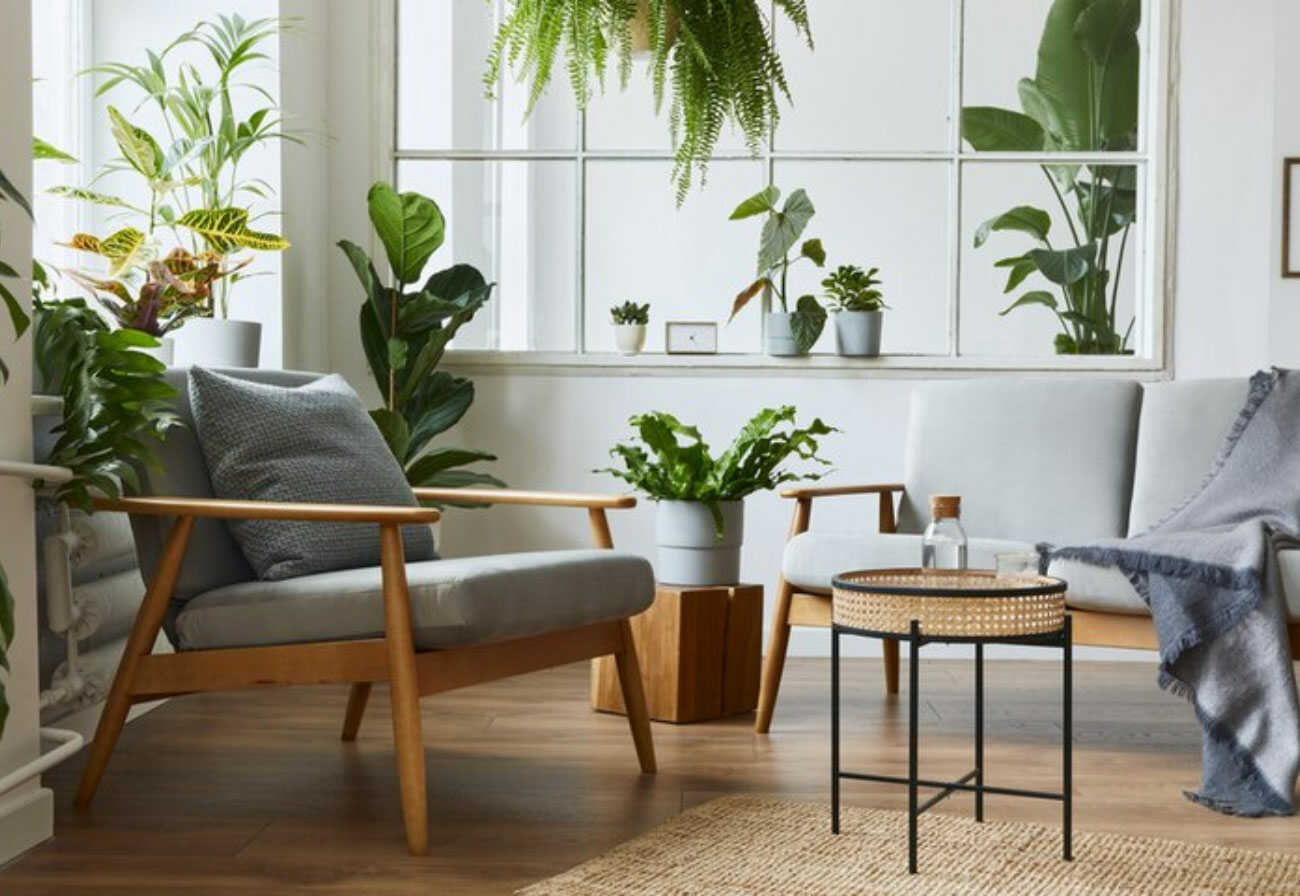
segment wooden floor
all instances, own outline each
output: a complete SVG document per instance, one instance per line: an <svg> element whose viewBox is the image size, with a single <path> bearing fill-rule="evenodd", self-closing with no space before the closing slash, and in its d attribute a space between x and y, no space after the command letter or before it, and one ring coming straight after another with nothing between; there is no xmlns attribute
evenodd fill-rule
<svg viewBox="0 0 1300 896"><path fill-rule="evenodd" d="M404 849L387 701L379 688L356 745L337 741L347 693L343 688L280 689L177 699L128 726L92 812L78 813L70 805L80 762L74 759L45 778L57 797L56 838L0 871L0 894L150 893L251 894L297 892L469 894L502 893L565 869L712 797L735 792L776 793L825 802L828 791L828 663L824 660L790 660L771 735L754 736L751 715L719 723L654 727L660 773L641 777L624 719L588 711L586 665L561 668L424 700L424 727L432 820L432 855L415 860ZM1076 827L1300 852L1300 818L1250 820L1221 817L1184 800L1181 791L1198 783L1199 736L1188 707L1155 688L1153 667L1135 663L1079 663L1076 667ZM988 664L988 782L1055 789L1059 767L1059 667L1052 663L1002 662ZM846 660L845 767L905 773L906 704L883 699L879 664ZM935 660L922 664L922 769L930 777L963 774L970 766L970 664ZM989 818L1057 822L1057 804L989 797ZM845 782L847 803L902 807L904 793L888 786ZM936 811L969 812L969 797L953 797Z"/></svg>

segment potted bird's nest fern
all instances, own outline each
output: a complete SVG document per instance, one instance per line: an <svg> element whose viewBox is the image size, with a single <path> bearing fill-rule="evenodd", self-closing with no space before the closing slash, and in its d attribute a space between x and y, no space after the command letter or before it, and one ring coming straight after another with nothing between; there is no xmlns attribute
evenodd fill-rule
<svg viewBox="0 0 1300 896"><path fill-rule="evenodd" d="M603 89L610 64L616 66L621 87L628 85L634 53L645 50L657 114L668 93L669 126L676 155L672 178L680 205L698 172L701 182L724 124L730 124L742 135L749 150L755 154L780 121L779 98L791 101L783 65L772 39L772 24L762 2L750 0L512 0L493 43L484 80L491 97L504 68L512 70L520 82L530 82L526 115L530 113L548 85L563 48L563 63L579 108L585 108L595 89ZM812 43L806 0L775 0L775 8L780 10L811 49Z"/></svg>

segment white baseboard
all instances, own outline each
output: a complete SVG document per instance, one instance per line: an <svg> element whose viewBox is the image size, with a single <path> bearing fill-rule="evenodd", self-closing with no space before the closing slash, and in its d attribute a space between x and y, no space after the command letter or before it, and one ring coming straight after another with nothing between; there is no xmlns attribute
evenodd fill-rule
<svg viewBox="0 0 1300 896"><path fill-rule="evenodd" d="M53 836L53 792L48 788L34 787L0 800L0 866L6 863Z"/></svg>

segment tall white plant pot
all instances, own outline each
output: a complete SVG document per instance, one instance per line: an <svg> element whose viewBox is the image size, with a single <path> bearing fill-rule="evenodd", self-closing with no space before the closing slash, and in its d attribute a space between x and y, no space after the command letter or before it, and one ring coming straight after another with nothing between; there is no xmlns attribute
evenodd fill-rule
<svg viewBox="0 0 1300 896"><path fill-rule="evenodd" d="M877 357L880 352L881 332L883 312L879 310L873 311L839 311L835 313L837 347L839 355L858 357Z"/></svg>
<svg viewBox="0 0 1300 896"><path fill-rule="evenodd" d="M766 312L765 316L765 342L766 352L769 356L780 357L791 357L801 355L796 343L792 326L792 314L785 312Z"/></svg>
<svg viewBox="0 0 1300 896"><path fill-rule="evenodd" d="M638 354L644 346L646 337L646 325L642 324L613 324L616 344L619 352L624 355L629 356Z"/></svg>
<svg viewBox="0 0 1300 896"><path fill-rule="evenodd" d="M735 584L739 582L740 552L743 536L743 500L729 501L720 503L725 529L721 538L717 537L713 517L708 507L699 501L658 501L656 516L656 579L665 584L700 586Z"/></svg>
<svg viewBox="0 0 1300 896"><path fill-rule="evenodd" d="M255 368L260 364L261 323L256 322L202 317L189 319L176 332L176 358L180 366Z"/></svg>

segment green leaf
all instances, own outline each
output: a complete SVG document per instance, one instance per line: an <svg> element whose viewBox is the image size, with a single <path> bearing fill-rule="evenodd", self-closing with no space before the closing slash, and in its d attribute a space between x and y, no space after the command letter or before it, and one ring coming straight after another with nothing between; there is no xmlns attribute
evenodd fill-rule
<svg viewBox="0 0 1300 896"><path fill-rule="evenodd" d="M112 195L77 187L63 186L56 186L48 189L46 193L53 195L90 202L91 204L124 208L143 214L148 212L123 199Z"/></svg>
<svg viewBox="0 0 1300 896"><path fill-rule="evenodd" d="M1046 19L1037 53L1037 68L1034 81L1043 98L1052 108L1061 125L1062 150L1089 151L1101 149L1093 115L1094 90L1090 79L1092 62L1074 35L1075 24L1081 13L1096 0L1054 0Z"/></svg>
<svg viewBox="0 0 1300 896"><path fill-rule="evenodd" d="M978 227L974 237L974 245L977 249L984 244L992 231L1017 231L1027 233L1042 243L1046 242L1051 226L1051 217L1046 211L1030 206L1017 206L1009 211L986 220Z"/></svg>
<svg viewBox="0 0 1300 896"><path fill-rule="evenodd" d="M798 300L795 311L791 315L791 328L797 350L801 354L808 353L821 335L827 319L827 313L812 295L803 295Z"/></svg>
<svg viewBox="0 0 1300 896"><path fill-rule="evenodd" d="M1128 150L1136 148L1140 51L1137 35L1141 17L1140 0L1095 0L1092 4L1080 13L1074 24L1074 34L1086 54L1101 71L1099 149Z"/></svg>
<svg viewBox="0 0 1300 896"><path fill-rule="evenodd" d="M733 301L733 307L728 322L734 318L764 287L772 287L771 281L765 277L760 277L739 293Z"/></svg>
<svg viewBox="0 0 1300 896"><path fill-rule="evenodd" d="M816 265L820 267L824 265L826 258L826 254L821 240L816 238L805 241L801 248L801 255L813 261Z"/></svg>
<svg viewBox="0 0 1300 896"><path fill-rule="evenodd" d="M1027 255L1002 259L995 263L994 267L1010 267L1007 285L1004 289L1004 293L1010 292L1031 274L1037 271L1037 264Z"/></svg>
<svg viewBox="0 0 1300 896"><path fill-rule="evenodd" d="M1037 266L1039 271L1050 281L1059 285L1070 285L1082 279L1087 274L1096 251L1095 246L1091 244L1066 250L1035 249L1027 253Z"/></svg>
<svg viewBox="0 0 1300 896"><path fill-rule="evenodd" d="M0 299L6 307L11 323L15 332L15 339L20 338L26 331L31 323L30 318L21 304L5 284L0 283Z"/></svg>
<svg viewBox="0 0 1300 896"><path fill-rule="evenodd" d="M250 230L248 223L248 210L240 208L223 208L219 209L194 209L177 220L178 224L201 235L212 249L220 254L227 254L239 248L261 251L281 251L288 248L290 243L282 237L274 234Z"/></svg>
<svg viewBox="0 0 1300 896"><path fill-rule="evenodd" d="M133 125L114 106L109 106L108 111L112 134L124 158L131 167L147 178L153 179L162 176L163 154L156 140L147 132Z"/></svg>
<svg viewBox="0 0 1300 896"><path fill-rule="evenodd" d="M418 410L408 412L411 424L411 441L412 451L421 451L428 442L454 425L464 416L473 401L475 388L470 380L452 375L444 371L437 371L422 382L411 403L413 407L418 406Z"/></svg>
<svg viewBox="0 0 1300 896"><path fill-rule="evenodd" d="M389 338L387 341L387 362L390 369L397 371L401 371L406 365L407 359L408 345L404 340L396 338Z"/></svg>
<svg viewBox="0 0 1300 896"><path fill-rule="evenodd" d="M977 151L997 151L1001 152L1038 151L1043 148L1044 140L1043 127L1031 117L1014 111L993 107L963 107L961 114L963 138Z"/></svg>
<svg viewBox="0 0 1300 896"><path fill-rule="evenodd" d="M760 240L759 263L758 273L762 274L779 264L798 241L807 225L815 213L815 208L804 190L798 188L788 196L781 211L770 215L766 220Z"/></svg>
<svg viewBox="0 0 1300 896"><path fill-rule="evenodd" d="M368 256L361 247L347 240L340 240L337 244L347 257L364 289L375 316L374 323L383 336L388 336L391 297L390 292L384 285Z"/></svg>
<svg viewBox="0 0 1300 896"><path fill-rule="evenodd" d="M402 285L416 282L431 254L443 243L445 224L441 211L432 199L413 192L398 194L388 183L376 182L370 189L367 199L370 219L384 247L395 279Z"/></svg>
<svg viewBox="0 0 1300 896"><path fill-rule="evenodd" d="M761 191L740 203L732 213L729 220L740 220L759 214L776 211L776 203L780 196L780 189L774 185L769 185Z"/></svg>
<svg viewBox="0 0 1300 896"><path fill-rule="evenodd" d="M33 217L31 207L28 201L6 176L3 171L0 171L0 198L7 198L16 203L22 208L29 218Z"/></svg>
<svg viewBox="0 0 1300 896"><path fill-rule="evenodd" d="M98 252L110 261L109 277L115 278L139 266L152 257L152 252L147 244L147 239L144 233L132 227L127 227L119 230L99 242Z"/></svg>
<svg viewBox="0 0 1300 896"><path fill-rule="evenodd" d="M1004 316L1016 308L1029 305L1042 305L1055 310L1058 306L1056 299L1053 295L1045 291L1038 290L1025 293L1009 306L1000 312L998 316Z"/></svg>
<svg viewBox="0 0 1300 896"><path fill-rule="evenodd" d="M410 431L407 422L402 415L394 411L384 408L370 411L370 416L383 437L393 455L402 464L409 455L410 437Z"/></svg>
<svg viewBox="0 0 1300 896"><path fill-rule="evenodd" d="M481 461L493 461L497 459L495 455L482 451L449 447L435 449L414 460L408 467L406 472L408 481L413 487L428 484L438 475L453 468Z"/></svg>
<svg viewBox="0 0 1300 896"><path fill-rule="evenodd" d="M1073 34L1085 52L1096 65L1105 66L1116 56L1125 52L1136 39L1141 17L1140 0L1092 0L1091 4L1082 10L1074 22Z"/></svg>
<svg viewBox="0 0 1300 896"><path fill-rule="evenodd" d="M76 158L38 137L33 136L32 151L33 160L50 160L72 165L77 162Z"/></svg>

